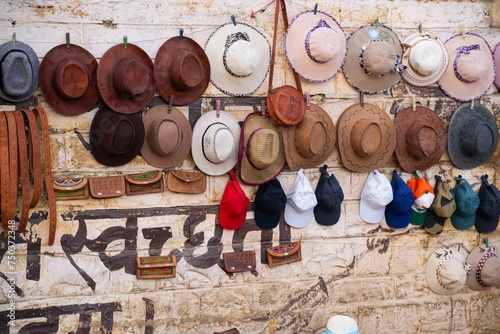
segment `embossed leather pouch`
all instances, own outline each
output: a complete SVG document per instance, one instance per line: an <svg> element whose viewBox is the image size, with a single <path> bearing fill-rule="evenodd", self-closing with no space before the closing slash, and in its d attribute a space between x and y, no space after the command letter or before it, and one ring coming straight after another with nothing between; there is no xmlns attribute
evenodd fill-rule
<svg viewBox="0 0 500 334"><path fill-rule="evenodd" d="M301 249L301 245L300 241L296 241L298 242L294 242L277 246L275 247L271 247L267 248L267 253L268 265L271 267L282 265L294 262L298 262L302 260Z"/></svg>
<svg viewBox="0 0 500 334"><path fill-rule="evenodd" d="M166 278L170 278L175 277L176 273L176 258L173 254L169 256L157 256L141 257L137 257L137 266L136 275L138 279L147 279Z"/></svg>
<svg viewBox="0 0 500 334"><path fill-rule="evenodd" d="M195 194L201 193L205 192L206 188L206 174L202 173L203 172L192 171L170 170L167 175L167 186L168 190L178 193Z"/></svg>
<svg viewBox="0 0 500 334"><path fill-rule="evenodd" d="M231 273L238 272L251 271L256 269L256 260L255 251L244 251L223 253L223 258L224 270Z"/></svg>
<svg viewBox="0 0 500 334"><path fill-rule="evenodd" d="M85 199L89 198L89 193L88 178L74 178L72 179L67 179L53 180L53 187L56 201L72 200L79 199Z"/></svg>
<svg viewBox="0 0 500 334"><path fill-rule="evenodd" d="M110 198L123 196L125 193L125 179L123 175L118 176L98 177L89 179L90 195L94 198Z"/></svg>
<svg viewBox="0 0 500 334"><path fill-rule="evenodd" d="M164 180L162 171L150 171L152 172L141 173L135 174L125 175L125 179L126 195L130 196L131 195L143 194L152 193L160 193L164 191Z"/></svg>

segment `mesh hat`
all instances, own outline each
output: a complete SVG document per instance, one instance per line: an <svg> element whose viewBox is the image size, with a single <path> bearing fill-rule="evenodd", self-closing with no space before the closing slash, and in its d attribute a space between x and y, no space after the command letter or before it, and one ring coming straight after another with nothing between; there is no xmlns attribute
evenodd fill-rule
<svg viewBox="0 0 500 334"><path fill-rule="evenodd" d="M443 247L433 252L428 259L425 268L425 274L427 282L431 290L439 294L448 295L453 294L459 291L464 287L468 273L470 269L470 264L465 259L464 255L460 253L458 249L453 247Z"/></svg>
<svg viewBox="0 0 500 334"><path fill-rule="evenodd" d="M297 172L297 176L287 197L287 201L285 206L284 215L285 222L292 227L300 228L304 228L311 222L313 215L313 210L317 203L316 195L309 181L303 172L303 168Z"/></svg>
<svg viewBox="0 0 500 334"><path fill-rule="evenodd" d="M499 259L497 248L491 245L482 244L471 251L467 258L467 262L471 264L471 269L467 277L467 284L472 290L481 291L493 288L500 283L500 257Z"/></svg>
<svg viewBox="0 0 500 334"><path fill-rule="evenodd" d="M341 211L341 204L344 199L344 193L338 181L333 173L329 175L327 171L328 166L326 165L318 169L321 174L315 190L315 193L318 204L314 208L314 216L317 223L321 225L331 226L337 223L340 217Z"/></svg>
<svg viewBox="0 0 500 334"><path fill-rule="evenodd" d="M412 192L414 197L415 201L412 207L411 218L410 223L414 225L418 225L420 226L424 224L425 218L427 211L431 206L433 202L435 197L434 190L426 180L425 178L420 178L420 176L415 172L408 182L408 185Z"/></svg>
<svg viewBox="0 0 500 334"><path fill-rule="evenodd" d="M223 228L233 230L239 229L244 223L246 218L247 210L250 201L241 187L233 171L229 170L230 178L226 186L220 203L219 214L219 223Z"/></svg>
<svg viewBox="0 0 500 334"><path fill-rule="evenodd" d="M360 205L360 216L362 220L368 223L379 223L383 218L386 206L393 200L393 193L391 185L387 178L377 170L373 170L369 174L362 191Z"/></svg>
<svg viewBox="0 0 500 334"><path fill-rule="evenodd" d="M354 318L344 315L335 315L330 317L326 325L325 334L359 334L358 326Z"/></svg>
<svg viewBox="0 0 500 334"><path fill-rule="evenodd" d="M387 205L385 209L385 219L388 226L392 228L404 228L409 225L411 218L412 207L415 201L411 190L403 179L398 175L396 169L393 172L393 177L391 181L391 185L393 193L393 200L389 203Z"/></svg>
<svg viewBox="0 0 500 334"><path fill-rule="evenodd" d="M478 192L478 196L480 204L477 209L476 214L475 227L478 232L483 233L487 233L495 231L498 226L500 214L500 192L494 184L488 183L488 175L486 174L480 177L482 182Z"/></svg>
<svg viewBox="0 0 500 334"><path fill-rule="evenodd" d="M435 198L431 206L427 211L424 223L426 231L432 234L438 234L442 232L446 219L450 218L456 209L456 202L451 188L448 183L443 182L440 176L436 175L436 184L434 189L435 193Z"/></svg>
<svg viewBox="0 0 500 334"><path fill-rule="evenodd" d="M451 218L451 222L455 229L462 230L468 229L472 227L476 219L476 211L480 204L478 195L474 191L466 179L462 178L460 174L458 177L455 177L456 183L457 181L455 188L453 189L453 193L455 197L456 205L456 209Z"/></svg>
<svg viewBox="0 0 500 334"><path fill-rule="evenodd" d="M276 178L258 186L254 201L254 219L257 226L262 229L271 229L275 227L279 224L282 211L285 207L287 199L286 195L278 179Z"/></svg>

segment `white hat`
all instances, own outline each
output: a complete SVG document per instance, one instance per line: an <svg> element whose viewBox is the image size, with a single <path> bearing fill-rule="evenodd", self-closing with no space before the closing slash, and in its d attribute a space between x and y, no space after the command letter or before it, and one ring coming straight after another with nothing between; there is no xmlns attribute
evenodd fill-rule
<svg viewBox="0 0 500 334"><path fill-rule="evenodd" d="M447 295L455 293L462 289L466 282L467 275L470 270L470 264L465 259L464 255L459 252L457 248L447 247L443 247L433 252L426 263L425 273L427 282L429 286L435 293Z"/></svg>
<svg viewBox="0 0 500 334"><path fill-rule="evenodd" d="M359 334L358 327L356 321L352 318L348 316L342 315L335 315L329 318L325 331L325 334Z"/></svg>
<svg viewBox="0 0 500 334"><path fill-rule="evenodd" d="M223 111L216 111L215 110L202 115L195 123L192 136L191 149L193 159L197 167L205 174L215 176L224 174L234 167L238 158L238 143L240 135L240 127L237 121L229 114Z"/></svg>
<svg viewBox="0 0 500 334"><path fill-rule="evenodd" d="M304 228L311 222L313 215L313 210L317 203L316 195L309 181L303 172L303 168L297 172L297 176L287 197L287 202L285 206L284 215L285 222L292 227L300 228Z"/></svg>
<svg viewBox="0 0 500 334"><path fill-rule="evenodd" d="M360 216L362 220L368 223L379 223L382 219L384 215L386 205L390 203L393 199L393 194L392 187L389 181L385 176L375 169L376 170L371 171L366 181L361 194L360 209Z"/></svg>

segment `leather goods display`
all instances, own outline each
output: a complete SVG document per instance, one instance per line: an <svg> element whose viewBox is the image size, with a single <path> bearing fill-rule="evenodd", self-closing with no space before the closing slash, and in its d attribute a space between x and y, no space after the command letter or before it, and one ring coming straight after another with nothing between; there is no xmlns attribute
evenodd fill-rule
<svg viewBox="0 0 500 334"><path fill-rule="evenodd" d="M125 193L125 179L123 175L118 176L98 177L89 179L90 195L94 198L110 198L123 196Z"/></svg>
<svg viewBox="0 0 500 334"><path fill-rule="evenodd" d="M53 180L53 185L55 197L56 201L60 201L81 199L85 199L89 198L89 193L88 178L73 178L69 179L65 179Z"/></svg>
<svg viewBox="0 0 500 334"><path fill-rule="evenodd" d="M175 277L176 273L176 258L173 254L168 256L157 256L141 257L137 257L137 266L136 275L138 279L147 279L166 278L170 278Z"/></svg>
<svg viewBox="0 0 500 334"><path fill-rule="evenodd" d="M294 70L294 76L296 87L285 85L273 89L272 85L276 50L277 29L280 5L282 8L282 13L285 31L289 25L286 10L285 1L279 0L276 3L276 8L274 22L274 30L269 79L269 87L267 99L266 98L269 115L274 122L284 127L300 124L305 114L306 106L303 96L299 75Z"/></svg>
<svg viewBox="0 0 500 334"><path fill-rule="evenodd" d="M205 192L206 188L206 174L200 172L192 171L170 170L167 175L167 189L173 192L180 193L192 194L196 194Z"/></svg>
<svg viewBox="0 0 500 334"><path fill-rule="evenodd" d="M152 172L141 173L135 174L125 175L125 180L126 194L130 196L131 195L153 193L160 193L164 191L164 180L162 171L150 171Z"/></svg>
<svg viewBox="0 0 500 334"><path fill-rule="evenodd" d="M301 245L300 240L296 242L292 242L287 244L280 245L275 247L271 247L267 248L267 253L268 265L271 267L275 267L277 266L295 262L298 262L302 260L301 249Z"/></svg>
<svg viewBox="0 0 500 334"><path fill-rule="evenodd" d="M256 269L256 260L255 251L245 251L231 252L223 253L223 260L224 270L231 273L238 272L251 271Z"/></svg>

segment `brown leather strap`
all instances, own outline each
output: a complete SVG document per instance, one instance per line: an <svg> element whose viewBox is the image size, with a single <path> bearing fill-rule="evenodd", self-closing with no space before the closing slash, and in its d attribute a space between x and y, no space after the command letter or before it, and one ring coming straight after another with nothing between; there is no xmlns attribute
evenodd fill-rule
<svg viewBox="0 0 500 334"><path fill-rule="evenodd" d="M30 204L30 208L34 208L38 203L40 199L41 193L42 184L41 169L41 158L40 154L41 150L40 145L40 137L36 117L32 110L23 110L22 112L26 115L28 119L29 139L29 149L30 173L33 185L33 192L31 198Z"/></svg>
<svg viewBox="0 0 500 334"><path fill-rule="evenodd" d="M10 202L11 200L9 192L9 161L4 157L8 157L8 130L6 117L4 112L0 112L0 158L0 180L0 197L2 220L2 227L4 232L4 236L7 236L9 231L8 224L9 217L8 216L8 209L11 205Z"/></svg>
<svg viewBox="0 0 500 334"><path fill-rule="evenodd" d="M23 114L18 110L13 112L16 121L18 144L18 168L20 176L21 194L21 212L20 223L18 227L18 232L23 233L26 228L28 220L30 204L30 192L29 169L28 151L25 126Z"/></svg>
<svg viewBox="0 0 500 334"><path fill-rule="evenodd" d="M8 185L9 183L9 202L10 204L7 209L8 210L7 217L10 221L11 220L15 219L16 213L17 202L18 180L18 159L17 136L17 130L15 117L13 111L6 111L5 115L7 119L8 137L8 146L9 176Z"/></svg>
<svg viewBox="0 0 500 334"><path fill-rule="evenodd" d="M276 0L276 5L274 21L273 40L271 58L270 64L269 83L269 87L268 91L271 92L272 90L272 84L273 80L275 59L277 38L277 29L279 17L280 7L281 5L281 10L283 18L285 36L289 25L287 13L286 8L285 0ZM294 70L293 73L297 89L303 96L303 93L300 78Z"/></svg>

